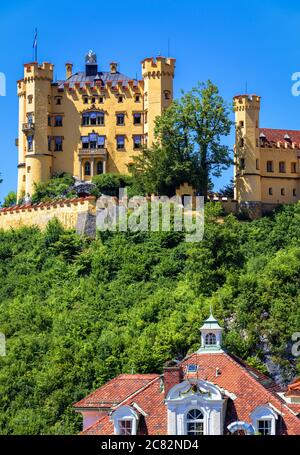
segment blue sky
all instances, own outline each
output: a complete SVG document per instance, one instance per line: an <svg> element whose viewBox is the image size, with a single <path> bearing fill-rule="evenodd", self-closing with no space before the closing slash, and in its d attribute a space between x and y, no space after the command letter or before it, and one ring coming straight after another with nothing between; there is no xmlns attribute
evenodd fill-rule
<svg viewBox="0 0 300 455"><path fill-rule="evenodd" d="M64 78L64 62L73 61L75 71L82 68L86 51L92 49L97 53L100 69L106 69L110 61L118 60L121 71L131 76L140 75L140 61L146 57L167 54L169 39L171 55L177 59L175 82L175 95L179 97L180 89L188 90L199 82L210 79L217 84L223 97L230 103L233 96L245 91L246 80L249 93L255 93L262 96L261 126L277 128L300 129L300 97L291 96L291 75L300 70L300 6L298 1L254 0L245 2L241 0L214 1L178 0L133 0L106 2L61 1L41 2L34 0L28 2L18 1L0 3L0 38L1 46L0 71L6 75L7 85L6 97L0 97L0 171L4 180L0 187L0 201L11 190L15 190L17 181L17 150L13 142L17 136L18 102L16 91L16 80L22 77L23 64L32 60L32 45L35 27L38 27L38 61L49 61L55 64L55 77ZM230 180L233 170L229 170L215 182L216 190ZM233 134L226 142L233 146Z"/></svg>

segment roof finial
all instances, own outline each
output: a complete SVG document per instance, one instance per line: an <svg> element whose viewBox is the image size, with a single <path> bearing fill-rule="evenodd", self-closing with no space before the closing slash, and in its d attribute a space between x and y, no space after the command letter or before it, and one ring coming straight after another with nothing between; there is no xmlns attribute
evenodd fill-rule
<svg viewBox="0 0 300 455"><path fill-rule="evenodd" d="M210 304L210 316L213 316L212 309L212 304Z"/></svg>

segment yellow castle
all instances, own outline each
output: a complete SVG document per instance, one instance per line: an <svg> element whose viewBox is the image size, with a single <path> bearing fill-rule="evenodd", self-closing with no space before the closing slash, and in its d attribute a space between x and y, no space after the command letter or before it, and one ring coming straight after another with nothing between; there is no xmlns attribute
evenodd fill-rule
<svg viewBox="0 0 300 455"><path fill-rule="evenodd" d="M234 104L236 128L235 153L235 198L241 207L243 206L253 213L253 216L259 216L265 212L269 212L278 204L296 203L300 198L299 171L300 147L300 131L279 129L260 128L259 116L260 112L260 96L254 95L239 95L234 97Z"/></svg>
<svg viewBox="0 0 300 455"><path fill-rule="evenodd" d="M54 81L53 76L54 65L50 63L39 64L35 62L24 65L24 78L18 81L19 113L18 152L18 195L31 196L34 190L34 183L45 181L57 173L67 172L79 180L90 181L94 175L108 172L119 173L127 173L131 157L139 153L142 146L152 145L154 137L154 120L171 104L173 97L173 82L175 66L175 59L161 57L144 59L141 63L142 71L142 80L137 80L120 73L116 62L110 63L109 71L99 70L96 54L89 50L85 58L85 71L73 72L73 64L66 63L66 80Z"/></svg>

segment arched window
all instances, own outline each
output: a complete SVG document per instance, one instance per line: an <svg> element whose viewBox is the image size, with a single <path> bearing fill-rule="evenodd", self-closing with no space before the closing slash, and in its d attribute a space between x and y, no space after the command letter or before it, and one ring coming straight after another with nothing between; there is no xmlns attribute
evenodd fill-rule
<svg viewBox="0 0 300 455"><path fill-rule="evenodd" d="M96 172L97 170L97 175L102 174L103 172L103 163L102 161L98 161L97 163L97 167Z"/></svg>
<svg viewBox="0 0 300 455"><path fill-rule="evenodd" d="M91 166L89 161L87 161L86 163L85 161L84 169L84 173L86 176L90 176L91 174Z"/></svg>
<svg viewBox="0 0 300 455"><path fill-rule="evenodd" d="M198 409L192 409L187 413L186 420L186 431L187 435L196 435L194 436L203 435L204 433L204 417L202 412Z"/></svg>
<svg viewBox="0 0 300 455"><path fill-rule="evenodd" d="M213 333L208 333L205 338L205 344L208 345L216 345L216 335Z"/></svg>

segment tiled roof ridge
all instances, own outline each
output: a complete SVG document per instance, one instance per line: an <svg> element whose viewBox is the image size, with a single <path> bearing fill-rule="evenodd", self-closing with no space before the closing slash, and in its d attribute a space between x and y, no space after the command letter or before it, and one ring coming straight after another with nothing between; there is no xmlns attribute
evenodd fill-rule
<svg viewBox="0 0 300 455"><path fill-rule="evenodd" d="M300 133L300 130L292 129L276 128L260 127L259 130L262 131L260 130L274 131L291 132L295 132Z"/></svg>

